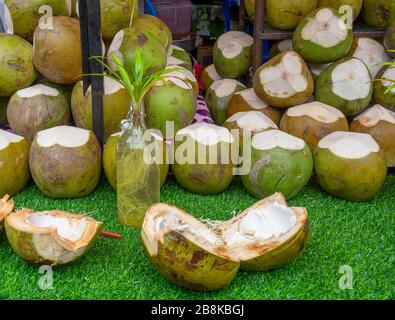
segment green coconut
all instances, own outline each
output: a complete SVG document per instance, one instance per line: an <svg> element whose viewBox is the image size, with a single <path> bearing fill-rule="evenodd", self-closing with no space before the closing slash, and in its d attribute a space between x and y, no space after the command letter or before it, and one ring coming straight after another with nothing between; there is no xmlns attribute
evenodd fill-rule
<svg viewBox="0 0 395 320"><path fill-rule="evenodd" d="M82 74L82 62L80 36L80 25L78 20L70 17L53 17L53 29L46 29L36 28L34 35L33 51L34 59L34 65L39 72L47 79L58 84L69 84L74 83L80 79Z"/></svg>
<svg viewBox="0 0 395 320"><path fill-rule="evenodd" d="M245 12L248 18L251 22L254 22L255 18L255 0L245 0L244 2L245 8Z"/></svg>
<svg viewBox="0 0 395 320"><path fill-rule="evenodd" d="M394 50L395 50L395 19L388 28L387 28L384 39L384 45L387 50L390 50L388 53L392 58L395 58L395 52L391 52L391 50Z"/></svg>
<svg viewBox="0 0 395 320"><path fill-rule="evenodd" d="M177 132L171 154L174 159L171 166L174 175L176 179L182 187L191 192L207 195L220 193L227 189L233 180L233 167L234 153L238 154L238 150L234 145L234 139L229 130L212 124L204 123L196 123Z"/></svg>
<svg viewBox="0 0 395 320"><path fill-rule="evenodd" d="M0 126L8 124L7 113L7 107L9 99L10 98L1 98L0 96Z"/></svg>
<svg viewBox="0 0 395 320"><path fill-rule="evenodd" d="M389 27L391 23L395 20L395 2L392 0L364 0L361 14L362 18L367 25L372 27L381 28L385 28Z"/></svg>
<svg viewBox="0 0 395 320"><path fill-rule="evenodd" d="M8 195L6 195L1 199L0 200L0 236L2 232L4 225L4 221L7 216L12 213L14 205L12 200L10 200Z"/></svg>
<svg viewBox="0 0 395 320"><path fill-rule="evenodd" d="M307 212L305 208L292 208L288 207L282 195L277 194L258 202L229 221L217 221L215 229L209 227L184 211L175 207L165 204L157 204L151 207L147 212L142 229L141 235L148 258L162 275L170 281L182 287L200 291L208 291L221 290L230 284L236 276L239 269L250 271L265 271L285 265L296 258L300 253L306 241L308 229Z"/></svg>
<svg viewBox="0 0 395 320"><path fill-rule="evenodd" d="M31 143L37 132L57 126L70 124L70 106L66 95L62 94L56 89L40 84L28 88L17 91L11 98L8 104L7 112L7 116L10 126L15 133L24 137Z"/></svg>
<svg viewBox="0 0 395 320"><path fill-rule="evenodd" d="M357 18L362 8L363 0L318 0L318 7L330 7L337 10L341 9L344 6L348 6L352 8L353 20L355 21ZM345 14L345 12L342 13Z"/></svg>
<svg viewBox="0 0 395 320"><path fill-rule="evenodd" d="M324 103L337 108L347 116L356 115L365 109L369 104L371 100L373 92L373 85L369 70L365 64L360 59L351 57L353 58L345 58L331 65L326 69L317 77L315 95L317 101Z"/></svg>
<svg viewBox="0 0 395 320"><path fill-rule="evenodd" d="M115 191L116 189L116 154L118 142L122 132L119 132L112 135L108 138L105 146L103 152L103 165L104 171L108 181ZM163 159L161 160L159 165L160 173L160 184L162 187L167 178L168 173L169 169L169 165L166 161L166 156L167 148L166 144L160 136L155 134L151 134L155 139L155 143L158 143L158 148L162 148Z"/></svg>
<svg viewBox="0 0 395 320"><path fill-rule="evenodd" d="M365 201L371 198L379 191L385 180L387 173L387 169L386 164L379 146L375 140L369 134L349 132L343 132L337 131L323 138L319 143L314 152L314 166L317 179L322 188L334 196L345 199L349 201Z"/></svg>
<svg viewBox="0 0 395 320"><path fill-rule="evenodd" d="M115 80L105 77L104 82L103 109L104 133L104 140L106 140L110 135L119 131L121 122L126 116L130 109L130 96L125 88ZM73 116L76 126L84 129L93 130L92 113L92 91L90 86L84 96L83 89L83 82L79 81L75 85L72 93L71 106Z"/></svg>
<svg viewBox="0 0 395 320"><path fill-rule="evenodd" d="M298 26L295 31L293 37L293 44L294 50L300 54L307 62L318 63L327 63L336 61L344 57L351 48L353 40L353 33L352 29L348 29L340 13L331 8L319 8L305 17Z"/></svg>
<svg viewBox="0 0 395 320"><path fill-rule="evenodd" d="M159 18L152 15L142 14L135 18L133 22L132 26L142 31L146 31L151 33L157 37L165 48L169 51L172 41L172 33L168 26Z"/></svg>
<svg viewBox="0 0 395 320"><path fill-rule="evenodd" d="M184 68L192 72L193 72L193 68L190 56L189 55L185 50L179 47L172 45L171 45L168 51L167 56L167 65L179 66Z"/></svg>
<svg viewBox="0 0 395 320"><path fill-rule="evenodd" d="M395 112L395 89L388 90L395 82L395 67L388 66L384 66L379 72L373 85L374 89L374 98L375 102Z"/></svg>
<svg viewBox="0 0 395 320"><path fill-rule="evenodd" d="M0 177L1 175L0 184L0 198L7 194L11 196L21 191L26 186L30 179L29 164L29 144L24 138L0 129Z"/></svg>
<svg viewBox="0 0 395 320"><path fill-rule="evenodd" d="M171 139L177 131L191 124L194 118L197 105L196 93L186 77L180 72L177 71L166 74L165 79L167 80L155 86L146 94L144 101L146 113L146 121L149 128L157 129L161 131L164 136ZM167 122L171 122L173 126L173 130L167 131Z"/></svg>
<svg viewBox="0 0 395 320"><path fill-rule="evenodd" d="M46 15L57 16L70 16L72 12L72 5L71 0L30 0L26 1L16 0L5 0L6 3L11 13L14 24L14 33L30 42L32 42L35 29L39 26L40 19ZM45 7L41 8L43 6L49 6L53 12L47 11ZM44 22L48 24L48 16Z"/></svg>
<svg viewBox="0 0 395 320"><path fill-rule="evenodd" d="M221 77L224 78L236 79L242 76L248 72L253 63L253 38L249 35L243 32L237 31L230 31L220 36L214 45L213 58L216 70Z"/></svg>
<svg viewBox="0 0 395 320"><path fill-rule="evenodd" d="M109 64L114 70L118 70L115 64L111 59L113 54L118 57L125 66L127 70L134 70L136 48L140 49L143 57L144 65L149 67L146 72L146 75L148 75L165 68L167 64L167 54L166 50L160 41L151 32L140 30L134 27L123 29L117 33L112 42L108 51Z"/></svg>
<svg viewBox="0 0 395 320"><path fill-rule="evenodd" d="M216 81L224 79L218 74L218 73L215 68L214 64L210 65L204 69L201 75L201 79L200 79L203 86L204 91L207 91L212 84Z"/></svg>
<svg viewBox="0 0 395 320"><path fill-rule="evenodd" d="M91 131L79 128L68 126L57 127L38 132L32 144L30 152L30 168L33 179L42 193L51 198L76 198L83 197L91 193L96 187L99 181L101 174L101 149L96 137Z"/></svg>
<svg viewBox="0 0 395 320"><path fill-rule="evenodd" d="M0 97L11 97L17 90L25 88L31 85L36 79L37 75L33 65L33 49L30 43L23 39L15 35L7 34L0 34Z"/></svg>
<svg viewBox="0 0 395 320"><path fill-rule="evenodd" d="M48 265L56 267L72 263L88 252L100 235L102 228L102 223L84 215L78 215L61 211L52 211L38 212L28 209L24 209L8 215L5 220L5 228L8 241L15 252L24 260L29 263L41 265Z"/></svg>
<svg viewBox="0 0 395 320"><path fill-rule="evenodd" d="M275 43L273 45L270 49L269 54L269 58L271 59L275 57L277 55L283 52L288 51L293 51L293 43L292 39L284 39L286 40L282 40Z"/></svg>
<svg viewBox="0 0 395 320"><path fill-rule="evenodd" d="M270 105L274 107L285 108L306 102L313 93L314 89L314 84L312 76L307 66L301 57L295 51L287 51L278 55L264 64L255 72L253 84L256 95Z"/></svg>
<svg viewBox="0 0 395 320"><path fill-rule="evenodd" d="M206 101L212 117L215 123L219 125L222 125L228 117L227 115L230 102L234 94L241 91L247 88L241 83L235 80L231 79L224 79L216 81L211 85L207 91L206 96Z"/></svg>
<svg viewBox="0 0 395 320"><path fill-rule="evenodd" d="M267 20L270 26L277 29L286 30L291 30L297 27L302 18L308 14L312 11L317 8L317 0L266 0L266 10Z"/></svg>
<svg viewBox="0 0 395 320"><path fill-rule="evenodd" d="M254 135L251 140L247 142L247 149L251 149L251 169L249 173L241 177L243 184L251 195L261 198L271 195L276 192L281 192L288 199L293 197L300 193L312 176L313 170L313 160L311 152L308 145L302 140L279 130L269 130Z"/></svg>

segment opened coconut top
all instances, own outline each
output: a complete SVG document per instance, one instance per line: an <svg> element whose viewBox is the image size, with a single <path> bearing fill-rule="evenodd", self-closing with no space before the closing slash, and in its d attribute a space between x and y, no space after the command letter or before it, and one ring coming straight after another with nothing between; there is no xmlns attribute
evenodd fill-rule
<svg viewBox="0 0 395 320"><path fill-rule="evenodd" d="M337 45L346 39L349 31L345 23L342 18L338 17L332 9L326 8L322 8L316 12L315 17L309 20L303 28L301 34L301 35L304 40L308 40L320 46L325 48L329 48L333 47Z"/></svg>
<svg viewBox="0 0 395 320"><path fill-rule="evenodd" d="M252 259L277 247L298 233L307 221L306 208L288 208L282 194L276 194L270 197L260 201L229 221L217 221L214 227L209 227L185 212L175 207L164 204L158 204L151 207L147 212L142 229L142 236L150 255L157 255L159 243L164 243L164 236L170 232L177 232L201 248L213 254L238 262Z"/></svg>
<svg viewBox="0 0 395 320"><path fill-rule="evenodd" d="M225 121L228 123L235 121L240 129L255 131L259 131L269 129L278 129L277 125L268 117L260 111L249 111L245 112L239 112L233 115Z"/></svg>
<svg viewBox="0 0 395 320"><path fill-rule="evenodd" d="M83 146L87 143L90 138L91 132L88 130L80 128L69 126L60 126L41 131L37 133L36 138L37 144L43 147L51 147L55 145L59 145L63 147L71 148L75 148Z"/></svg>
<svg viewBox="0 0 395 320"><path fill-rule="evenodd" d="M354 119L354 121L358 121L363 125L366 127L373 127L377 125L380 121L384 121L393 124L395 124L395 112L389 110L385 108L378 104L376 104L370 108L365 111Z"/></svg>
<svg viewBox="0 0 395 320"><path fill-rule="evenodd" d="M346 60L339 64L333 69L331 77L332 83L332 90L335 94L344 99L349 101L361 99L366 98L369 94L371 90L371 78L370 73L366 66L360 59L356 58L352 58Z"/></svg>
<svg viewBox="0 0 395 320"><path fill-rule="evenodd" d="M283 149L290 150L301 150L305 148L306 144L302 139L295 137L284 132L279 130L269 130L256 134L252 139L252 147L258 150L271 150L278 147Z"/></svg>
<svg viewBox="0 0 395 320"><path fill-rule="evenodd" d="M1 129L0 130L0 150L4 150L5 149L12 143L17 143L21 142L24 138L25 137L19 136Z"/></svg>
<svg viewBox="0 0 395 320"><path fill-rule="evenodd" d="M37 84L37 85L17 91L17 96L21 98L31 98L36 96L43 95L55 97L59 95L59 91L57 89L41 84Z"/></svg>
<svg viewBox="0 0 395 320"><path fill-rule="evenodd" d="M14 205L13 201L9 199L9 197L10 196L6 195L1 199L0 200L0 224L5 218L5 217L12 213L12 212Z"/></svg>
<svg viewBox="0 0 395 320"><path fill-rule="evenodd" d="M296 117L307 116L317 121L325 123L332 123L337 121L342 118L346 118L345 117L342 112L335 108L326 104L316 101L314 102L308 103L289 108L287 111L287 116Z"/></svg>
<svg viewBox="0 0 395 320"><path fill-rule="evenodd" d="M230 59L235 57L242 53L242 51L244 48L252 46L254 41L252 37L244 32L236 31L231 31L224 34L218 39L217 46L221 51L224 57Z"/></svg>
<svg viewBox="0 0 395 320"><path fill-rule="evenodd" d="M235 95L240 95L248 104L252 108L256 110L262 110L268 107L269 105L264 101L257 96L253 88L249 88L251 89L248 89L235 93Z"/></svg>
<svg viewBox="0 0 395 320"><path fill-rule="evenodd" d="M395 82L393 82L395 79L395 67L388 67L384 72L382 78L383 79L381 82L384 87L389 87L395 83ZM391 92L394 93L395 91L395 89L392 89ZM391 80L393 81L388 81ZM385 80L386 79L388 80Z"/></svg>
<svg viewBox="0 0 395 320"><path fill-rule="evenodd" d="M168 70L169 69L179 69L170 72L165 75L165 78L170 77L176 77L184 80L188 80L195 83L197 82L195 75L189 70L179 66L175 65L169 65L165 68Z"/></svg>
<svg viewBox="0 0 395 320"><path fill-rule="evenodd" d="M178 46L174 45L170 45L167 55L170 56L172 56L174 50L175 51L183 51L187 52L184 49Z"/></svg>
<svg viewBox="0 0 395 320"><path fill-rule="evenodd" d="M124 86L122 84L115 80L107 77L103 77L104 83L104 94L107 95L111 95L119 91L120 90L125 90ZM91 90L91 86L88 87L87 93L89 92L90 94ZM81 83L82 85L82 80Z"/></svg>
<svg viewBox="0 0 395 320"><path fill-rule="evenodd" d="M178 131L176 135L176 140L182 136L188 136L197 142L201 144L210 146L215 145L222 142L227 143L233 143L234 139L230 131L223 127L212 124L206 123L196 123L189 126Z"/></svg>
<svg viewBox="0 0 395 320"><path fill-rule="evenodd" d="M222 79L222 78L217 72L214 64L212 64L205 68L204 70L209 76L213 81L217 81Z"/></svg>
<svg viewBox="0 0 395 320"><path fill-rule="evenodd" d="M168 56L167 59L167 65L175 65L179 66L180 65L185 64L185 61L182 60L172 56Z"/></svg>
<svg viewBox="0 0 395 320"><path fill-rule="evenodd" d="M308 82L303 73L303 62L300 56L296 52L288 51L283 54L280 61L277 65L265 67L261 70L259 75L260 81L266 93L272 96L282 98L288 98L299 92L302 92L306 90L308 86Z"/></svg>
<svg viewBox="0 0 395 320"><path fill-rule="evenodd" d="M368 134L362 133L346 132L340 131L332 133L321 139L318 145L319 148L325 148L330 150L334 154L339 157L349 159L358 159L363 158L374 152L379 152L380 148L376 141Z"/></svg>
<svg viewBox="0 0 395 320"><path fill-rule="evenodd" d="M222 80L215 81L210 87L211 90L213 90L218 98L222 98L227 97L234 93L235 89L236 90L237 86L244 86L243 84L233 79L220 79Z"/></svg>

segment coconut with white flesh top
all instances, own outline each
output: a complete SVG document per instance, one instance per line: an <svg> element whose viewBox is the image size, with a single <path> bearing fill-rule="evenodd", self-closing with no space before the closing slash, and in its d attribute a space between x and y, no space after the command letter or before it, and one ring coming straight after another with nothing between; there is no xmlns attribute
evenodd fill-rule
<svg viewBox="0 0 395 320"><path fill-rule="evenodd" d="M124 86L111 78L105 77L104 82L103 109L104 133L104 140L106 140L110 135L119 131L121 122L126 116L130 109L130 97ZM82 128L91 130L93 129L92 114L92 91L90 86L84 95L83 82L79 81L74 86L71 98L71 109L76 126Z"/></svg>
<svg viewBox="0 0 395 320"><path fill-rule="evenodd" d="M385 35L383 44L388 51L388 54L393 58L395 58L395 19L387 29Z"/></svg>
<svg viewBox="0 0 395 320"><path fill-rule="evenodd" d="M364 38L363 37L354 39L352 47L347 56L352 56L361 59L365 63L369 70L371 74L372 78L375 78L380 70L384 62L389 62L391 59L386 50L382 44L376 40L369 38Z"/></svg>
<svg viewBox="0 0 395 320"><path fill-rule="evenodd" d="M4 221L7 216L12 213L14 205L13 201L11 200L10 199L8 195L6 195L1 199L0 200L0 236L2 232L4 225Z"/></svg>
<svg viewBox="0 0 395 320"><path fill-rule="evenodd" d="M15 34L31 42L32 42L35 29L39 26L39 22L43 12L40 12L40 8L45 5L49 6L51 7L53 16L71 16L72 5L71 0L31 0L27 1L13 0L5 0L5 2L9 8L13 21Z"/></svg>
<svg viewBox="0 0 395 320"><path fill-rule="evenodd" d="M168 57L172 57L179 60L184 61L182 62L188 65L188 67L187 69L192 69L192 62L189 53L184 49L180 47L173 45L171 45L168 51Z"/></svg>
<svg viewBox="0 0 395 320"><path fill-rule="evenodd" d="M74 262L87 252L93 245L96 240L99 236L102 228L102 223L83 215L77 215L66 212L58 211L35 212L32 210L24 209L8 215L5 220L5 228L8 241L15 252L23 259L27 262L34 264L57 266L65 265Z"/></svg>
<svg viewBox="0 0 395 320"><path fill-rule="evenodd" d="M278 55L260 67L255 73L253 83L256 95L273 107L285 108L306 102L312 94L314 90L314 84L312 76L307 66L301 57L295 51L287 51Z"/></svg>
<svg viewBox="0 0 395 320"><path fill-rule="evenodd" d="M96 187L99 181L101 173L101 149L96 137L92 131L69 126L61 126L38 132L32 144L30 152L30 168L33 179L40 191L50 198L76 198L83 197L91 193Z"/></svg>
<svg viewBox="0 0 395 320"><path fill-rule="evenodd" d="M192 86L195 95L197 100L197 98L199 94L199 85L197 80L193 72L190 70L181 66L173 65L169 65L165 68L168 69L174 69L168 73L167 73L166 77L172 77L179 78L187 83Z"/></svg>
<svg viewBox="0 0 395 320"><path fill-rule="evenodd" d="M116 71L118 69L116 65L112 60L112 54L119 58L127 70L134 70L135 58L135 54L138 47L141 52L145 66L149 66L146 72L146 76L166 68L167 62L167 54L166 50L160 41L152 33L132 27L133 28L126 28L119 31L115 36L108 50L107 56L108 58L108 62L112 69Z"/></svg>
<svg viewBox="0 0 395 320"><path fill-rule="evenodd" d="M193 121L197 105L196 92L192 84L191 79L188 79L187 74L179 71L167 73L164 77L167 80L158 84L148 91L145 97L144 101L146 113L146 120L148 128L151 128L160 130L164 136L170 139L173 139L175 132L191 124ZM174 127L174 132L167 132L166 128L167 122L172 122Z"/></svg>
<svg viewBox="0 0 395 320"><path fill-rule="evenodd" d="M354 21L356 20L362 8L363 0L318 0L318 7L330 7L336 10L347 10L342 12L343 14L347 14L349 13L346 6L347 6L351 7L353 20Z"/></svg>
<svg viewBox="0 0 395 320"><path fill-rule="evenodd" d="M271 46L269 53L269 57L272 58L281 53L287 51L293 51L293 43L292 39L287 39L276 42L272 47Z"/></svg>
<svg viewBox="0 0 395 320"><path fill-rule="evenodd" d="M395 167L395 145L394 141L395 133L395 112L389 110L377 104L366 110L366 111L354 118L350 126L351 131L370 134L380 146L383 152L388 167Z"/></svg>
<svg viewBox="0 0 395 320"><path fill-rule="evenodd" d="M317 8L317 0L266 0L266 5L265 12L267 16L268 24L274 28L282 30L291 30L297 27L302 18L312 11Z"/></svg>
<svg viewBox="0 0 395 320"><path fill-rule="evenodd" d="M29 162L29 145L26 139L22 137L0 129L0 177L1 175L0 184L0 198L7 194L11 196L21 191L26 186L30 179Z"/></svg>
<svg viewBox="0 0 395 320"><path fill-rule="evenodd" d="M343 132L339 131L328 135L321 140L314 152L314 166L317 180L323 189L335 196L350 201L365 201L371 198L379 191L385 180L387 169L379 144L369 134L350 132Z"/></svg>
<svg viewBox="0 0 395 320"><path fill-rule="evenodd" d="M305 141L309 145L311 149L314 149L322 138L331 133L337 131L348 131L349 129L348 121L342 112L335 108L325 104L316 101L309 103L289 108L284 115L279 126L281 130L299 138Z"/></svg>
<svg viewBox="0 0 395 320"><path fill-rule="evenodd" d="M7 34L0 34L0 97L11 97L17 90L25 88L31 85L35 80L37 76L33 63L33 49L31 44L25 40L15 35Z"/></svg>
<svg viewBox="0 0 395 320"><path fill-rule="evenodd" d="M192 72L193 70L191 63L186 63L185 61L175 57L171 56L167 56L167 66L172 66L181 67L186 69Z"/></svg>
<svg viewBox="0 0 395 320"><path fill-rule="evenodd" d="M257 96L253 88L251 88L235 93L231 99L229 105L227 112L227 116L230 117L239 112L253 111L257 111L261 112L271 119L277 126L280 122L281 116L281 111L268 105L268 104Z"/></svg>
<svg viewBox="0 0 395 320"><path fill-rule="evenodd" d="M252 65L253 61L253 38L249 35L243 32L237 31L230 31L219 37L215 44L213 53L214 65L219 75L223 78L235 79L240 77L247 73Z"/></svg>
<svg viewBox="0 0 395 320"><path fill-rule="evenodd" d="M229 221L219 221L215 229L209 227L184 211L173 206L162 204L153 205L147 212L143 225L141 235L146 252L148 257L162 275L170 281L180 286L199 291L211 291L223 289L231 283L236 276L239 269L250 271L265 271L285 265L296 258L303 248L307 239L308 227L307 212L305 208L288 207L283 196L279 194L275 194L270 197L258 202Z"/></svg>
<svg viewBox="0 0 395 320"><path fill-rule="evenodd" d="M34 35L33 47L34 65L39 72L46 78L51 81L58 84L70 84L74 83L80 79L82 74L82 63L80 33L80 24L78 20L70 17L53 17L53 28L47 29L36 28Z"/></svg>
<svg viewBox="0 0 395 320"><path fill-rule="evenodd" d="M177 132L171 154L174 158L174 164L171 166L173 174L182 187L191 192L202 194L216 194L221 192L228 188L233 179L233 161L238 153L238 148L233 147L235 140L230 131L226 128L206 123L196 123Z"/></svg>
<svg viewBox="0 0 395 320"><path fill-rule="evenodd" d="M118 142L123 132L119 132L112 135L107 139L103 152L103 164L104 172L110 185L116 190L116 155ZM158 148L158 154L163 156L162 160L158 161L159 165L160 173L160 184L162 187L166 180L168 173L169 169L169 165L166 160L167 146L163 139L158 134L151 134L155 139L156 148ZM133 174L133 171L130 172Z"/></svg>
<svg viewBox="0 0 395 320"><path fill-rule="evenodd" d="M353 41L353 30L348 28L343 19L342 14L331 8L319 8L305 17L295 30L293 37L293 44L294 50L300 54L307 62L316 63L327 63L336 61L344 57L350 49Z"/></svg>
<svg viewBox="0 0 395 320"><path fill-rule="evenodd" d="M308 146L303 140L278 130L267 130L253 136L251 140L247 142L247 150L251 149L251 168L249 173L241 177L243 183L246 188L253 196L261 198L268 196L276 192L282 192L287 199L294 197L303 189L308 182L313 172L313 160L312 155Z"/></svg>
<svg viewBox="0 0 395 320"><path fill-rule="evenodd" d="M395 111L395 89L390 89L391 86L395 84L395 67L389 66L384 66L379 72L373 85L374 89L374 101L379 104L386 108L391 109L389 110Z"/></svg>
<svg viewBox="0 0 395 320"><path fill-rule="evenodd" d="M212 84L216 81L224 79L218 74L218 73L215 68L215 65L213 64L211 65L210 65L204 69L201 75L201 82L205 91L207 91Z"/></svg>
<svg viewBox="0 0 395 320"><path fill-rule="evenodd" d="M384 29L390 26L391 22L395 20L395 2L392 0L364 0L361 15L363 20L368 26L376 28L380 28Z"/></svg>
<svg viewBox="0 0 395 320"><path fill-rule="evenodd" d="M11 98L8 104L7 112L7 116L10 126L15 133L25 137L31 143L37 132L46 129L62 125L67 125L70 121L70 106L67 95L54 88L45 85L39 84L28 88L17 91Z"/></svg>
<svg viewBox="0 0 395 320"><path fill-rule="evenodd" d="M234 94L241 91L247 88L241 83L235 80L231 79L222 79L214 82L207 91L206 96L206 101L209 109L214 121L218 125L222 125L227 118L227 114L230 102Z"/></svg>
<svg viewBox="0 0 395 320"><path fill-rule="evenodd" d="M366 66L359 58L349 57L332 64L317 77L315 94L316 100L335 107L341 111L347 116L352 116L357 114L364 110L369 104L371 100L373 92L373 85L369 70Z"/></svg>

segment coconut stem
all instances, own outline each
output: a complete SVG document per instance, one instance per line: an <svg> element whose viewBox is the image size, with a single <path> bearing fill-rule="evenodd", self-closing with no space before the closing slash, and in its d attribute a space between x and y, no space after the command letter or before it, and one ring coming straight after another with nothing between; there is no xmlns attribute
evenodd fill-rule
<svg viewBox="0 0 395 320"><path fill-rule="evenodd" d="M123 236L121 234L109 232L107 231L103 231L102 230L101 235L104 237L116 239L121 239Z"/></svg>

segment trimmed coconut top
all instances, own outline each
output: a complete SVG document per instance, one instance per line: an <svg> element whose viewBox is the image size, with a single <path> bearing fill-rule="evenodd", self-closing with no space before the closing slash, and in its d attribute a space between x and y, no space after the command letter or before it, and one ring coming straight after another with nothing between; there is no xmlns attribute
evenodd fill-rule
<svg viewBox="0 0 395 320"><path fill-rule="evenodd" d="M242 53L243 49L252 46L254 41L252 37L244 32L236 31L230 31L220 36L217 42L218 47L224 57L230 59L235 57Z"/></svg>
<svg viewBox="0 0 395 320"><path fill-rule="evenodd" d="M330 150L334 154L339 157L350 159L358 159L363 158L367 156L373 152L379 152L380 148L376 141L368 134L362 133L348 132L338 131L328 135L319 141L318 148L325 148Z"/></svg>
<svg viewBox="0 0 395 320"><path fill-rule="evenodd" d="M21 142L24 138L24 137L8 132L4 130L0 129L0 150L4 150L5 149L12 143L17 143Z"/></svg>
<svg viewBox="0 0 395 320"><path fill-rule="evenodd" d="M165 68L168 69L173 69L175 68L179 70L175 71L172 71L165 75L165 77L176 77L187 80L194 83L198 83L197 82L195 75L189 70L185 68L175 65L169 65Z"/></svg>
<svg viewBox="0 0 395 320"><path fill-rule="evenodd" d="M302 92L306 90L308 86L308 82L303 73L303 62L298 54L292 51L288 51L282 56L281 60L277 65L265 67L261 70L259 75L261 84L266 93L272 96L282 98L288 98L299 92Z"/></svg>
<svg viewBox="0 0 395 320"><path fill-rule="evenodd" d="M8 7L7 6L4 2L0 1L0 20L1 22L2 20L5 32L6 33L11 34L15 33L14 32L13 20L10 12ZM72 0L68 0L70 1Z"/></svg>
<svg viewBox="0 0 395 320"><path fill-rule="evenodd" d="M383 45L377 41L373 39L369 38L360 38L356 40L357 42L357 46L353 55L353 57L359 58L366 64L370 71L373 78L375 78L382 66L381 62L387 62L391 60L390 56L387 53Z"/></svg>
<svg viewBox="0 0 395 320"><path fill-rule="evenodd" d="M243 84L233 79L223 79L221 80L215 81L210 87L210 89L214 91L216 96L219 98L222 98L227 97L233 94L238 86L242 86L245 87Z"/></svg>
<svg viewBox="0 0 395 320"><path fill-rule="evenodd" d="M233 115L225 121L228 123L232 122L236 122L240 129L255 131L260 131L268 129L278 129L277 125L268 117L260 111L249 111L245 112L239 112Z"/></svg>
<svg viewBox="0 0 395 320"><path fill-rule="evenodd" d="M301 35L304 40L310 41L322 47L326 48L330 48L336 46L347 38L349 31L345 23L342 18L337 16L334 12L335 11L328 8L322 8L316 12L315 17L308 20L308 21L302 30Z"/></svg>
<svg viewBox="0 0 395 320"><path fill-rule="evenodd" d="M222 142L227 143L233 143L234 139L232 135L228 129L213 124L205 123L196 123L189 126L178 131L176 135L176 139L181 136L187 135L197 142L204 145L215 145Z"/></svg>
<svg viewBox="0 0 395 320"><path fill-rule="evenodd" d="M50 147L57 145L68 148L75 148L83 146L87 143L90 138L91 132L88 130L80 128L69 126L60 126L48 129L38 132L36 136L36 140L38 145L45 148Z"/></svg>
<svg viewBox="0 0 395 320"><path fill-rule="evenodd" d="M384 121L395 125L395 112L392 111L385 108L378 104L376 104L362 113L356 117L355 117L353 121L358 121L363 125L366 127L373 127L377 125L380 121Z"/></svg>
<svg viewBox="0 0 395 320"><path fill-rule="evenodd" d="M167 65L174 65L178 66L181 65L186 64L185 61L182 60L172 56L168 56L167 59Z"/></svg>
<svg viewBox="0 0 395 320"><path fill-rule="evenodd" d="M395 67L388 67L384 72L382 78L383 79L388 79L388 80L382 80L381 83L384 87L388 87L394 84L395 82L390 81L387 81L389 80L393 80L395 81ZM395 91L395 89L392 89L391 92L394 93Z"/></svg>
<svg viewBox="0 0 395 320"><path fill-rule="evenodd" d="M113 54L118 57L121 61L123 64L123 54L119 51L122 45L124 39L125 33L125 31L124 30L120 30L114 37L113 41L112 41L110 46L108 50L108 56L111 57L112 55ZM111 60L108 62L111 63Z"/></svg>
<svg viewBox="0 0 395 320"><path fill-rule="evenodd" d="M257 134L253 136L252 143L252 147L258 150L271 150L278 147L283 149L290 150L301 150L305 148L306 144L302 139L293 136L286 133L282 131L273 129L274 130L268 130Z"/></svg>
<svg viewBox="0 0 395 320"><path fill-rule="evenodd" d="M287 116L296 117L307 116L317 121L325 123L332 123L337 121L342 118L345 118L344 114L338 109L323 103L317 101L308 103L289 108L287 111Z"/></svg>
<svg viewBox="0 0 395 320"><path fill-rule="evenodd" d="M104 89L105 95L111 95L119 91L120 90L126 90L122 84L112 78L104 77ZM87 91L87 92L91 92L91 87L90 85ZM82 80L81 83L82 85Z"/></svg>
<svg viewBox="0 0 395 320"><path fill-rule="evenodd" d="M206 72L211 79L215 82L215 81L222 80L222 78L217 72L214 64L212 64L205 68L203 72Z"/></svg>
<svg viewBox="0 0 395 320"><path fill-rule="evenodd" d="M308 66L312 74L316 75L317 76L321 74L324 70L332 64L332 63L323 64L317 63L309 63Z"/></svg>
<svg viewBox="0 0 395 320"><path fill-rule="evenodd" d="M284 39L286 40L279 41L278 44L278 48L280 52L289 51L289 50L293 50L293 40L291 39Z"/></svg>
<svg viewBox="0 0 395 320"><path fill-rule="evenodd" d="M41 95L50 96L55 97L59 95L59 91L56 89L42 84L38 84L21 90L20 90L16 93L18 97L23 98L30 98Z"/></svg>
<svg viewBox="0 0 395 320"><path fill-rule="evenodd" d="M181 51L186 52L186 50L178 46L174 45L170 45L167 55L170 56L172 56L173 52L176 51Z"/></svg>
<svg viewBox="0 0 395 320"><path fill-rule="evenodd" d="M332 83L332 90L335 94L343 99L351 101L366 98L370 93L372 85L370 73L365 64L359 59L355 58L351 58L339 64L333 69L331 77Z"/></svg>
<svg viewBox="0 0 395 320"><path fill-rule="evenodd" d="M269 105L264 101L257 96L253 88L251 88L235 93L235 95L240 95L248 105L252 108L256 110L262 110L268 107Z"/></svg>

